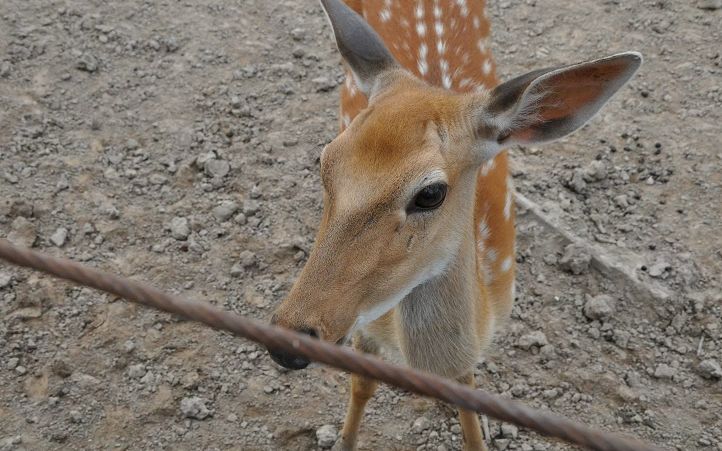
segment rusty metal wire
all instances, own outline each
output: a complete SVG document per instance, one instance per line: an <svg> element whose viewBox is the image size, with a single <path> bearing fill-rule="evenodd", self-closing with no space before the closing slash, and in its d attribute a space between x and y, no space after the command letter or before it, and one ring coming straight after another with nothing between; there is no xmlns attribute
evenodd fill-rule
<svg viewBox="0 0 722 451"><path fill-rule="evenodd" d="M269 348L293 353L324 364L381 381L412 392L444 401L462 408L479 412L510 423L593 450L606 451L651 451L660 449L638 441L599 431L556 415L531 408L519 403L464 386L449 380L408 368L390 364L382 360L281 328L249 319L207 304L164 293L153 287L100 271L66 259L56 258L12 245L9 241L0 238L0 258L16 265L39 270L54 276L116 295L137 303L182 316L220 330L224 330L259 343Z"/></svg>

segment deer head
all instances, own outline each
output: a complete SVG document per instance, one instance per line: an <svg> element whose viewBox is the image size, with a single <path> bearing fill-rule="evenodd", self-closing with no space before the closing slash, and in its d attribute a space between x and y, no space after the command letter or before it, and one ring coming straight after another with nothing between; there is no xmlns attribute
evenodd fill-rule
<svg viewBox="0 0 722 451"><path fill-rule="evenodd" d="M342 341L357 328L365 326L391 310L415 288L437 277L446 277L462 269L454 262L462 246L473 246L472 214L478 168L509 146L516 144L537 144L556 140L580 128L629 80L641 64L641 54L630 52L568 66L533 71L504 83L490 91L460 94L428 85L401 68L374 30L340 0L322 0L341 54L361 90L369 98L369 105L348 127L323 150L321 157L321 177L324 189L323 213L315 244L297 281L273 316L272 322L333 342ZM304 358L272 352L274 360L285 367L299 369L309 364Z"/></svg>

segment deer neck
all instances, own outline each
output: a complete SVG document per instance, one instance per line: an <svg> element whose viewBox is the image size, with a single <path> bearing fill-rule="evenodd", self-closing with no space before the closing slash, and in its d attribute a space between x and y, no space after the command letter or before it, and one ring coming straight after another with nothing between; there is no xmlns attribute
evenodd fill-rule
<svg viewBox="0 0 722 451"><path fill-rule="evenodd" d="M484 288L479 285L477 267L473 212L476 178L476 171L470 170L464 185L469 187L467 195L469 211L459 213L464 216L458 248L446 271L412 290L397 307L395 318L400 350L409 366L448 377L457 377L475 365L481 350L477 331L481 292Z"/></svg>

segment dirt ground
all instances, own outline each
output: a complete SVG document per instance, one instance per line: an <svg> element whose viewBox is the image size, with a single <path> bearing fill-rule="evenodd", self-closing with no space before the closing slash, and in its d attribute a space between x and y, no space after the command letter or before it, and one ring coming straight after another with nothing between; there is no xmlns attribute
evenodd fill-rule
<svg viewBox="0 0 722 451"><path fill-rule="evenodd" d="M316 1L215 0L205 1L3 0L0 4L0 235L55 255L62 255L264 320L290 287L312 244L321 206L318 159L321 148L337 131L338 88L343 78L328 26ZM529 213L518 212L518 297L509 329L502 331L476 375L480 387L605 429L633 435L673 450L722 450L722 235L721 231L722 15L719 1L501 0L490 2L495 56L503 79L539 67L575 62L624 50L641 50L647 61L637 77L582 131L550 147L512 149L516 188L594 250L565 247L560 235ZM258 346L199 326L16 268L0 264L0 449L244 449L318 449L317 432L324 438L340 428L347 397L347 375L320 368L290 373L279 370ZM369 406L361 435L361 449L428 450L459 449L461 431L451 408L383 386ZM489 419L492 449L551 450L570 448ZM623 263L627 277L605 273L589 263L598 252ZM632 278L654 290L644 293L630 285Z"/></svg>

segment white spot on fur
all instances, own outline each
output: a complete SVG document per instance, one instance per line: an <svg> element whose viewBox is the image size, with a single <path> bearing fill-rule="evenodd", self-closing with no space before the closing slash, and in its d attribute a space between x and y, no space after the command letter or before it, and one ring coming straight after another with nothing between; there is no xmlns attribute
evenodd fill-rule
<svg viewBox="0 0 722 451"><path fill-rule="evenodd" d="M438 40L437 43L437 53L438 51L439 55L443 55L445 53L446 49L446 44L444 41L440 40Z"/></svg>
<svg viewBox="0 0 722 451"><path fill-rule="evenodd" d="M473 20L473 25L475 29L479 29L480 27L480 19L478 17L474 17Z"/></svg>
<svg viewBox="0 0 722 451"><path fill-rule="evenodd" d="M422 76L427 74L428 72L428 65L426 61L419 61L417 67L418 65L418 68L419 72Z"/></svg>
<svg viewBox="0 0 722 451"><path fill-rule="evenodd" d="M494 168L495 164L495 159L491 159L483 164L480 172L481 176L487 176L492 169Z"/></svg>
<svg viewBox="0 0 722 451"><path fill-rule="evenodd" d="M442 10L440 6L436 5L438 6L435 6L433 12L434 16L436 19L440 19L442 14Z"/></svg>
<svg viewBox="0 0 722 451"><path fill-rule="evenodd" d="M488 50L489 46L489 42L488 38L482 38L477 41L477 48L478 46L480 52L485 54Z"/></svg>
<svg viewBox="0 0 722 451"><path fill-rule="evenodd" d="M482 71L484 75L489 75L491 71L492 67L491 61L487 59L488 60L485 60L482 67Z"/></svg>
<svg viewBox="0 0 722 451"><path fill-rule="evenodd" d="M419 20L423 19L425 13L423 5L420 3L419 3L416 8L415 11L415 17Z"/></svg>
<svg viewBox="0 0 722 451"><path fill-rule="evenodd" d="M442 77L442 84L444 88L449 89L450 89L452 85L452 81L451 77L447 74L444 74Z"/></svg>
<svg viewBox="0 0 722 451"><path fill-rule="evenodd" d="M463 78L459 83L459 87L461 88L465 88L471 85L472 84L472 80L468 78Z"/></svg>
<svg viewBox="0 0 722 451"><path fill-rule="evenodd" d="M387 9L385 9L381 11L379 15L381 22L385 22L384 23L389 21L391 17L391 12Z"/></svg>
<svg viewBox="0 0 722 451"><path fill-rule="evenodd" d="M441 37L443 35L444 31L444 27L443 23L437 21L434 25L435 31L437 36Z"/></svg>
<svg viewBox="0 0 722 451"><path fill-rule="evenodd" d="M510 270L512 266L512 261L511 257L506 257L503 261L501 265L501 271L506 272Z"/></svg>
<svg viewBox="0 0 722 451"><path fill-rule="evenodd" d="M423 37L426 35L426 31L427 29L425 23L422 22L418 22L416 25L416 30L417 34L419 37Z"/></svg>
<svg viewBox="0 0 722 451"><path fill-rule="evenodd" d="M510 177L507 177L506 186L506 192L504 210L504 216L506 220L509 220L511 216L511 210L513 202L512 193L513 188L512 187L512 182Z"/></svg>

